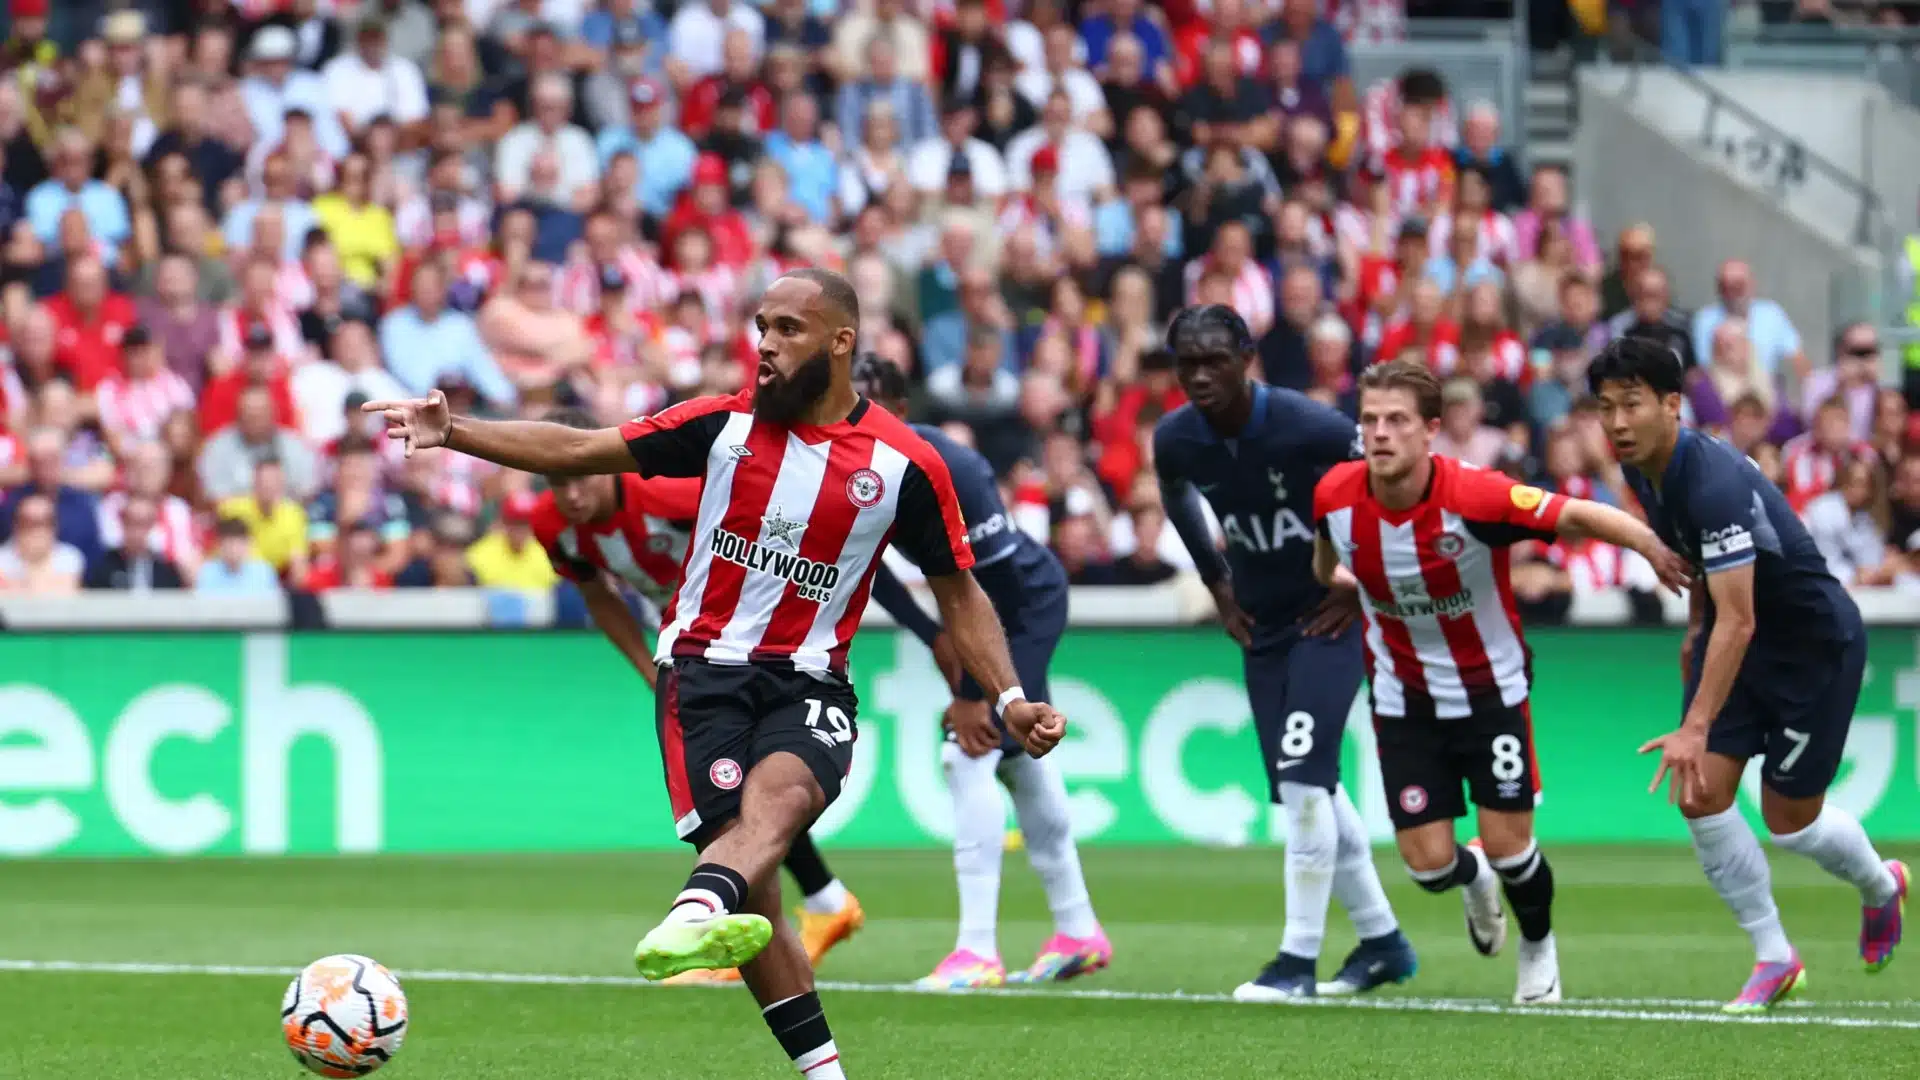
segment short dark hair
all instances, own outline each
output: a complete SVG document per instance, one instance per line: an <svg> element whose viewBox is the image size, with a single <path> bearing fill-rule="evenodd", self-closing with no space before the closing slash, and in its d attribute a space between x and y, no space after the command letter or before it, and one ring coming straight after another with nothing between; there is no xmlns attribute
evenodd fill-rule
<svg viewBox="0 0 1920 1080"><path fill-rule="evenodd" d="M1210 330L1218 330L1227 334L1236 353L1245 353L1253 350L1255 346L1250 330L1242 316L1231 307L1220 304L1190 306L1182 309L1174 315L1168 326L1167 341L1171 349L1178 353L1183 342L1191 342L1197 335Z"/></svg>
<svg viewBox="0 0 1920 1080"><path fill-rule="evenodd" d="M843 312L848 325L858 329L860 322L860 307L857 293L846 277L832 271L816 267L805 267L789 271L783 276L810 281L818 286L824 299Z"/></svg>
<svg viewBox="0 0 1920 1080"><path fill-rule="evenodd" d="M1629 334L1609 342L1591 362L1587 375L1589 392L1597 396L1605 382L1642 383L1661 396L1681 393L1683 389L1683 372L1680 356L1665 343L1647 337Z"/></svg>
<svg viewBox="0 0 1920 1080"><path fill-rule="evenodd" d="M1398 78L1398 92L1402 103L1406 105L1430 105L1442 103L1446 97L1445 83L1439 73L1427 68L1412 68L1403 72Z"/></svg>
<svg viewBox="0 0 1920 1080"><path fill-rule="evenodd" d="M1405 390L1413 394L1421 418L1428 421L1440 419L1442 409L1442 387L1439 379L1425 363L1406 359L1396 359L1367 367L1358 380L1358 389L1362 393L1368 390Z"/></svg>
<svg viewBox="0 0 1920 1080"><path fill-rule="evenodd" d="M215 530L216 535L222 538L247 538L251 536L251 530L245 521L233 516L223 516L218 519Z"/></svg>
<svg viewBox="0 0 1920 1080"><path fill-rule="evenodd" d="M861 354L854 367L853 382L865 385L868 396L887 401L905 401L909 395L908 379L902 369L891 360L872 352Z"/></svg>

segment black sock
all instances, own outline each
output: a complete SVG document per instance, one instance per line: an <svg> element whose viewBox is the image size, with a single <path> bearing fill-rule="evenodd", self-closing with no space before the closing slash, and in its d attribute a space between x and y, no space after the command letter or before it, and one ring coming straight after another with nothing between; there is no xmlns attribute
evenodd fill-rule
<svg viewBox="0 0 1920 1080"><path fill-rule="evenodd" d="M1457 887L1463 887L1472 883L1477 877L1479 863L1470 850L1463 845L1456 843L1455 858L1449 867L1434 871L1410 871L1416 883L1428 891L1435 893L1443 893Z"/></svg>
<svg viewBox="0 0 1920 1080"><path fill-rule="evenodd" d="M749 887L743 876L733 869L714 863L704 863L696 866L673 905L673 910L690 903L705 905L712 914L723 914L740 910L744 905Z"/></svg>
<svg viewBox="0 0 1920 1080"><path fill-rule="evenodd" d="M1550 865L1535 843L1520 855L1494 863L1503 884L1503 889L1525 941L1536 942L1545 939L1551 931L1551 907L1554 891L1554 882Z"/></svg>
<svg viewBox="0 0 1920 1080"><path fill-rule="evenodd" d="M781 1046L803 1076L817 1068L837 1060L838 1055L817 992L810 992L778 1002L763 1009L763 1018Z"/></svg>
<svg viewBox="0 0 1920 1080"><path fill-rule="evenodd" d="M785 868L792 873L804 896L811 896L819 893L835 880L809 833L803 831L793 842L784 861Z"/></svg>

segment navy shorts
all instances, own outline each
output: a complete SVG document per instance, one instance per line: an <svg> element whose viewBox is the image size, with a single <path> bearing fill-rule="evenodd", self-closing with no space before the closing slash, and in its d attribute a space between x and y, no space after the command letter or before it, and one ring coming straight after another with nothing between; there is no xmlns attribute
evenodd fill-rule
<svg viewBox="0 0 1920 1080"><path fill-rule="evenodd" d="M1358 623L1337 637L1303 637L1293 627L1264 639L1257 630L1254 643L1244 655L1244 675L1272 802L1280 803L1280 783L1298 783L1332 790L1339 784L1341 751L1347 719L1363 680L1362 626Z"/></svg>
<svg viewBox="0 0 1920 1080"><path fill-rule="evenodd" d="M1031 701L1051 702L1047 668L1067 625L1069 589L1064 571L1037 575L1023 575L1019 589L994 588L989 591L996 599L1009 594L1021 597L1017 604L996 604L1020 686ZM957 699L974 703L985 699L985 692L971 676L964 674ZM1001 748L1003 755L1026 754L1025 750L1007 731L996 710L993 720L1002 733ZM990 578L993 568L988 568L988 575L975 575ZM951 731L945 738L954 740Z"/></svg>
<svg viewBox="0 0 1920 1080"><path fill-rule="evenodd" d="M1743 761L1763 756L1762 784L1788 799L1824 795L1839 770L1866 667L1867 645L1864 635L1842 642L1808 639L1787 647L1772 645L1750 647L1727 701L1709 731L1707 750ZM1696 647L1695 670L1687 685L1682 709L1691 704L1706 649L1704 638Z"/></svg>

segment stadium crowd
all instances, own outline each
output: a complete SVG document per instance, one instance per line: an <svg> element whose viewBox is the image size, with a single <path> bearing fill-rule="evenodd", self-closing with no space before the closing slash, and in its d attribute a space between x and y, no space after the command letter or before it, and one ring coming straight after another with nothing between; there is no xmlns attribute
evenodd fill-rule
<svg viewBox="0 0 1920 1080"><path fill-rule="evenodd" d="M1722 266L1715 305L1677 311L1649 229L1626 229L1607 249L1570 206L1567 176L1519 169L1491 105L1454 101L1432 71L1355 87L1348 44L1399 36L1408 14L1399 0L1350 0L1329 16L1312 0L1026 0L685 0L671 10L620 0L210 0L112 11L72 49L47 38L49 0L12 0L0 82L0 588L48 593L87 587L255 591L450 585L546 590L558 582L527 522L538 481L436 449L404 458L357 409L365 400L445 390L457 409L536 418L555 406L584 407L610 423L681 398L740 389L756 362L749 311L767 281L799 264L837 267L859 286L864 342L912 372L921 418L945 425L1002 469L1020 524L1052 542L1078 583L1149 583L1191 564L1164 520L1149 463L1153 422L1181 400L1161 331L1180 304L1230 302L1258 335L1260 376L1352 412L1354 375L1373 360L1415 353L1445 376L1445 452L1580 496L1628 498L1582 384L1586 360L1614 334L1666 339L1693 369L1688 408L1777 476L1845 579L1860 585L1912 584L1920 553L1920 404L1881 387L1873 326L1806 341L1741 262ZM1527 605L1550 614L1576 592L1652 582L1619 553L1591 543L1521 553L1514 579Z"/></svg>

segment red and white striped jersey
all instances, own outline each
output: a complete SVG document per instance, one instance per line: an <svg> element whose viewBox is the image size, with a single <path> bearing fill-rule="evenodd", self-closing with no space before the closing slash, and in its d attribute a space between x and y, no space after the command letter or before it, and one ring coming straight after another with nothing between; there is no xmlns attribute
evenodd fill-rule
<svg viewBox="0 0 1920 1080"><path fill-rule="evenodd" d="M166 495L158 503L158 517L149 537L149 550L172 561L178 566L197 564L200 554L199 528L190 505L178 496ZM100 501L97 514L103 547L109 550L120 548L125 542L122 518L128 495L123 489L105 494Z"/></svg>
<svg viewBox="0 0 1920 1080"><path fill-rule="evenodd" d="M263 322L272 332L276 354L290 364L297 364L307 355L300 331L298 318L293 308L277 298L264 312L253 314L245 312L237 305L230 305L218 311L219 347L237 356L244 353L245 329L251 321ZM281 281L276 277L276 289Z"/></svg>
<svg viewBox="0 0 1920 1080"><path fill-rule="evenodd" d="M904 423L862 398L845 420L828 426L770 424L753 416L751 390L727 397L699 398L620 426L642 475L703 478L697 518L685 561L683 582L665 614L656 655L728 664L773 663L808 671L844 673L848 647L861 618L881 554L891 541L932 578L972 567L973 557L948 470L936 452Z"/></svg>
<svg viewBox="0 0 1920 1080"><path fill-rule="evenodd" d="M1430 145L1419 151L1413 151L1403 146L1395 146L1380 159L1376 170L1388 188L1393 212L1403 217L1423 214L1427 206L1447 204L1451 200L1455 177L1454 163L1450 155L1440 147Z"/></svg>
<svg viewBox="0 0 1920 1080"><path fill-rule="evenodd" d="M664 609L679 583L699 502L700 482L696 479L656 477L648 480L632 473L615 476L615 509L605 520L576 525L561 514L551 490L541 494L533 510L532 527L557 573L570 580L583 583L604 570L616 575L658 608Z"/></svg>
<svg viewBox="0 0 1920 1080"><path fill-rule="evenodd" d="M627 281L628 308L636 312L665 309L678 294L680 287L674 276L636 246L626 246L619 251L614 262ZM589 260L575 258L561 270L556 283L556 304L585 317L599 311L601 266Z"/></svg>
<svg viewBox="0 0 1920 1080"><path fill-rule="evenodd" d="M1248 259L1242 265L1232 284L1232 306L1245 320L1253 337L1257 340L1272 328L1276 314L1275 299L1275 283L1272 275L1256 261ZM1190 261L1184 272L1187 300L1189 304L1197 303L1199 282L1212 268L1212 261L1209 257Z"/></svg>
<svg viewBox="0 0 1920 1080"><path fill-rule="evenodd" d="M1840 469L1849 456L1872 460L1875 452L1870 444L1861 443L1853 445L1845 455L1826 452L1815 441L1811 432L1790 438L1781 449L1782 491L1795 513L1800 513L1815 497L1835 487Z"/></svg>
<svg viewBox="0 0 1920 1080"><path fill-rule="evenodd" d="M143 439L156 438L167 418L175 411L192 411L195 406L195 395L183 378L170 369L163 368L151 378L136 380L118 373L111 374L95 388L100 425L108 432Z"/></svg>
<svg viewBox="0 0 1920 1080"><path fill-rule="evenodd" d="M1365 461L1335 465L1315 490L1315 520L1360 585L1367 628L1366 645L1373 710L1379 715L1463 718L1478 708L1517 707L1530 693L1530 661L1510 583L1508 546L1527 539L1550 541L1567 497L1520 485L1498 472L1470 468L1452 459L1434 456L1428 492L1413 508L1395 511L1379 504L1372 495Z"/></svg>
<svg viewBox="0 0 1920 1080"><path fill-rule="evenodd" d="M1476 255L1504 268L1515 267L1526 258L1520 250L1515 226L1509 216L1493 211L1487 211L1481 217ZM1429 227L1428 237L1431 254L1437 258L1447 255L1453 229L1453 216L1450 212L1437 215Z"/></svg>

